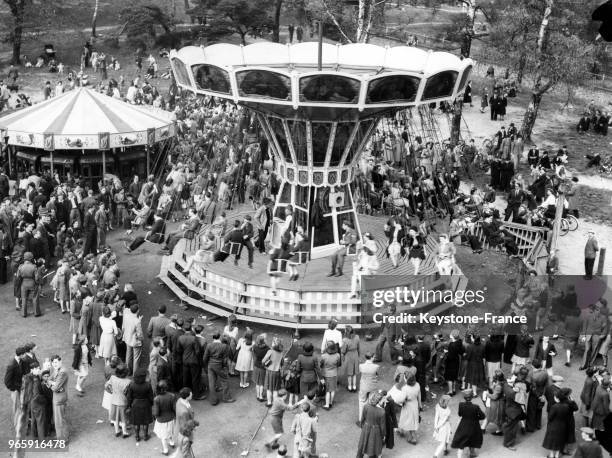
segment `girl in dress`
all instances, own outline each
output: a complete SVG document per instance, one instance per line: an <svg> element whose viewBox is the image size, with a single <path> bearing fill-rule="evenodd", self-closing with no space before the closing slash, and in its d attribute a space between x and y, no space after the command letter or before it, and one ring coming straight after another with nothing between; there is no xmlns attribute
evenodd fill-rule
<svg viewBox="0 0 612 458"><path fill-rule="evenodd" d="M116 424L111 415L111 391L112 389L109 382L112 375L114 375L117 367L122 361L116 356L111 358L109 363L105 364L104 371L105 383L104 388L104 392L101 406L108 411L109 424L113 425Z"/></svg>
<svg viewBox="0 0 612 458"><path fill-rule="evenodd" d="M345 336L343 340L341 352L343 357L344 366L346 370L347 380L347 387L348 391L355 392L357 391L357 376L359 372L359 361L360 341L359 337L355 332L351 325L347 325L345 329Z"/></svg>
<svg viewBox="0 0 612 458"><path fill-rule="evenodd" d="M115 342L115 337L118 333L116 322L111 317L111 312L109 306L104 306L103 311L103 315L99 319L100 329L101 327L101 333L99 349L99 354L107 363L112 357L117 355L116 343Z"/></svg>
<svg viewBox="0 0 612 458"><path fill-rule="evenodd" d="M237 355L237 348L238 332L237 319L235 315L231 314L228 318L227 324L224 328L223 334L229 338L229 375L231 376L236 375L235 370Z"/></svg>
<svg viewBox="0 0 612 458"><path fill-rule="evenodd" d="M266 367L265 383L264 383L266 391L267 403L267 407L271 407L274 399L278 394L281 384L280 368L283 358L282 352L283 350L282 342L279 338L275 337L272 342L271 349L267 352L262 361L263 366Z"/></svg>
<svg viewBox="0 0 612 458"><path fill-rule="evenodd" d="M409 258L414 268L414 275L418 275L420 266L422 262L425 258L425 247L424 249L425 242L422 236L418 233L416 228L414 227L409 229L408 245L409 253Z"/></svg>
<svg viewBox="0 0 612 458"><path fill-rule="evenodd" d="M391 261L394 267L397 268L399 263L399 259L402 254L403 249L401 245L402 240L404 236L404 232L400 223L396 219L392 219L386 224L384 229L385 233L389 240L389 244L387 248L387 254Z"/></svg>
<svg viewBox="0 0 612 458"><path fill-rule="evenodd" d="M131 382L128 376L128 368L124 363L120 363L117 367L114 375L111 375L109 382L111 389L111 416L114 420L115 436L118 437L123 435L123 439L129 437L129 433L127 431L127 419L126 415L127 401L127 397L126 395L128 387Z"/></svg>
<svg viewBox="0 0 612 458"><path fill-rule="evenodd" d="M249 382L250 374L253 370L253 354L252 350L253 346L253 332L248 328L243 338L240 338L236 347L237 352L238 352L236 365L235 369L240 373L240 387L245 388L249 387Z"/></svg>
<svg viewBox="0 0 612 458"><path fill-rule="evenodd" d="M86 336L80 336L75 346L73 362L72 366L75 372L75 376L77 377L75 388L78 396L83 396L84 392L82 388L82 385L89 372L89 368L92 364L92 360Z"/></svg>
<svg viewBox="0 0 612 458"><path fill-rule="evenodd" d="M262 362L263 359L270 349L266 342L266 334L261 334L257 336L255 345L251 348L253 355L253 377L256 388L256 397L258 401L263 402L266 400L264 396L266 369Z"/></svg>
<svg viewBox="0 0 612 458"><path fill-rule="evenodd" d="M173 440L176 414L175 407L176 404L174 395L168 392L168 385L166 381L162 379L157 386L157 395L154 399L152 412L155 419L154 429L154 433L160 438L162 447L162 454L168 455L169 451L168 446L175 447Z"/></svg>
<svg viewBox="0 0 612 458"><path fill-rule="evenodd" d="M450 421L451 411L448 405L451 397L447 395L443 395L440 399L435 409L433 437L435 441L440 442L434 453L434 457L438 458L444 455L448 454L448 446L451 440L451 426Z"/></svg>
<svg viewBox="0 0 612 458"><path fill-rule="evenodd" d="M143 368L139 368L135 371L133 380L128 387L127 392L127 405L130 411L130 419L131 423L135 428L135 436L137 444L140 440L140 432L142 426L145 441L149 441L149 424L153 422L152 411L153 400L154 398L153 391L150 383L146 381L147 371Z"/></svg>

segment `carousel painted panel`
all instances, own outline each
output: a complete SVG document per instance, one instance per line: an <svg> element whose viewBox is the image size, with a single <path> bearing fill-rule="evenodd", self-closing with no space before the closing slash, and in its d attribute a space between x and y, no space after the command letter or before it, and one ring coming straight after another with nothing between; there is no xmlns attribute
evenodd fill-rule
<svg viewBox="0 0 612 458"><path fill-rule="evenodd" d="M8 134L9 140L9 144L42 149L44 148L44 135L42 134L21 132L10 131Z"/></svg>
<svg viewBox="0 0 612 458"><path fill-rule="evenodd" d="M159 142L170 138L174 136L175 134L175 126L174 124L170 124L170 125L155 129L155 136L154 138L155 142Z"/></svg>
<svg viewBox="0 0 612 458"><path fill-rule="evenodd" d="M110 135L110 148L116 148L127 147L137 145L147 145L147 133L139 131L140 132L134 132L115 134Z"/></svg>
<svg viewBox="0 0 612 458"><path fill-rule="evenodd" d="M99 149L99 137L96 133L96 135L54 135L54 143L55 149Z"/></svg>

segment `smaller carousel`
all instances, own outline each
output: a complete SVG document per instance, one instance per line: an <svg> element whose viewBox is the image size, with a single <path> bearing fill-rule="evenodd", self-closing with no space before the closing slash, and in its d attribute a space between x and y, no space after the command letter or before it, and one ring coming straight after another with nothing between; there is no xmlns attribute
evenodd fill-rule
<svg viewBox="0 0 612 458"><path fill-rule="evenodd" d="M135 175L144 176L155 172L160 158L169 147L176 133L176 126L172 113L145 106L133 105L86 88L79 88L25 109L13 112L0 118L0 137L9 148L6 159L12 176L32 175L46 170L64 177L68 174L77 174L93 187L106 174L113 174L123 179Z"/></svg>

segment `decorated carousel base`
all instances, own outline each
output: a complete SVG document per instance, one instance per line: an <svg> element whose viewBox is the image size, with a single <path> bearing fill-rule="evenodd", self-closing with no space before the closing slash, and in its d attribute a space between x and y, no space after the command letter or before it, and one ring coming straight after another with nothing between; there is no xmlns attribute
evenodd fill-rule
<svg viewBox="0 0 612 458"><path fill-rule="evenodd" d="M334 318L355 328L365 328L378 325L370 322L371 311L369 306L363 305L361 298L368 293L363 291L357 298L351 298L350 288L354 257L347 256L342 277L327 277L330 270L330 258L316 259L298 267L299 277L297 281L289 281L289 274L280 275L276 296L272 291L267 270L268 256L256 252L252 269L248 267L246 248L242 253L238 266L234 266L234 257L230 256L225 261L203 265L193 264L190 272L185 273L187 260L190 255L190 244L185 240L180 240L171 256L164 256L159 277L182 302L218 316L226 316L233 314L244 321L298 329L325 329L330 319ZM419 275L415 275L409 262L404 258L398 268L394 268L384 254L384 240L379 220L361 217L360 221L365 230L377 229L381 234L377 237L381 267L377 276L381 280L379 287L403 286L407 285L415 289L449 288L453 290L465 288L466 279L459 273L450 281L439 277L431 254L423 262ZM424 304L418 304L419 310L438 314L452 305L447 304ZM430 236L428 240L429 253L435 252L434 237Z"/></svg>

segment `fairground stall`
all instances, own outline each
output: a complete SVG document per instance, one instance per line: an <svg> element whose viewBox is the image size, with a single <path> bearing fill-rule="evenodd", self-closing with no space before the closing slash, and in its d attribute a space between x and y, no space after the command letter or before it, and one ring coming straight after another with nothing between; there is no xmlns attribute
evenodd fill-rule
<svg viewBox="0 0 612 458"><path fill-rule="evenodd" d="M229 269L224 265L211 265L188 278L177 272L179 266L166 261L161 277L172 287L186 287L199 297L196 301L182 293L185 300L207 309L216 304L214 312L219 314L240 313L255 321L265 319L278 324L300 327L321 327L332 316L339 317L345 322L360 326L359 300L349 298L350 271L343 280L326 278L329 260L324 259L338 249L344 221L350 222L360 236L364 231L362 222L357 217L351 186L360 155L381 118L407 108L453 100L465 90L472 68L472 61L442 52L429 52L412 47L382 47L369 44L334 45L313 42L291 45L259 43L246 46L219 44L206 47L186 47L169 55L177 85L191 92L230 100L255 112L270 145L276 172L282 182L275 205L274 216L281 225L285 207L290 205L294 208L293 220L305 227L312 245L305 280L289 284L273 298L266 285L265 264L256 275L243 268ZM376 232L382 242L384 221L369 222L369 229ZM437 275L434 263L422 275ZM175 251L172 258L178 260L186 254ZM420 284L433 280L425 277L418 280ZM189 252L190 243L183 248Z"/></svg>
<svg viewBox="0 0 612 458"><path fill-rule="evenodd" d="M114 174L124 179L136 174L143 177L152 172L156 165L157 158L175 135L176 127L171 113L145 106L133 105L105 95L88 88L79 88L22 110L16 111L0 118L0 135L9 148L9 166L12 173L31 175L47 169L63 177L68 173L79 175L90 185L95 185L106 174Z"/></svg>

